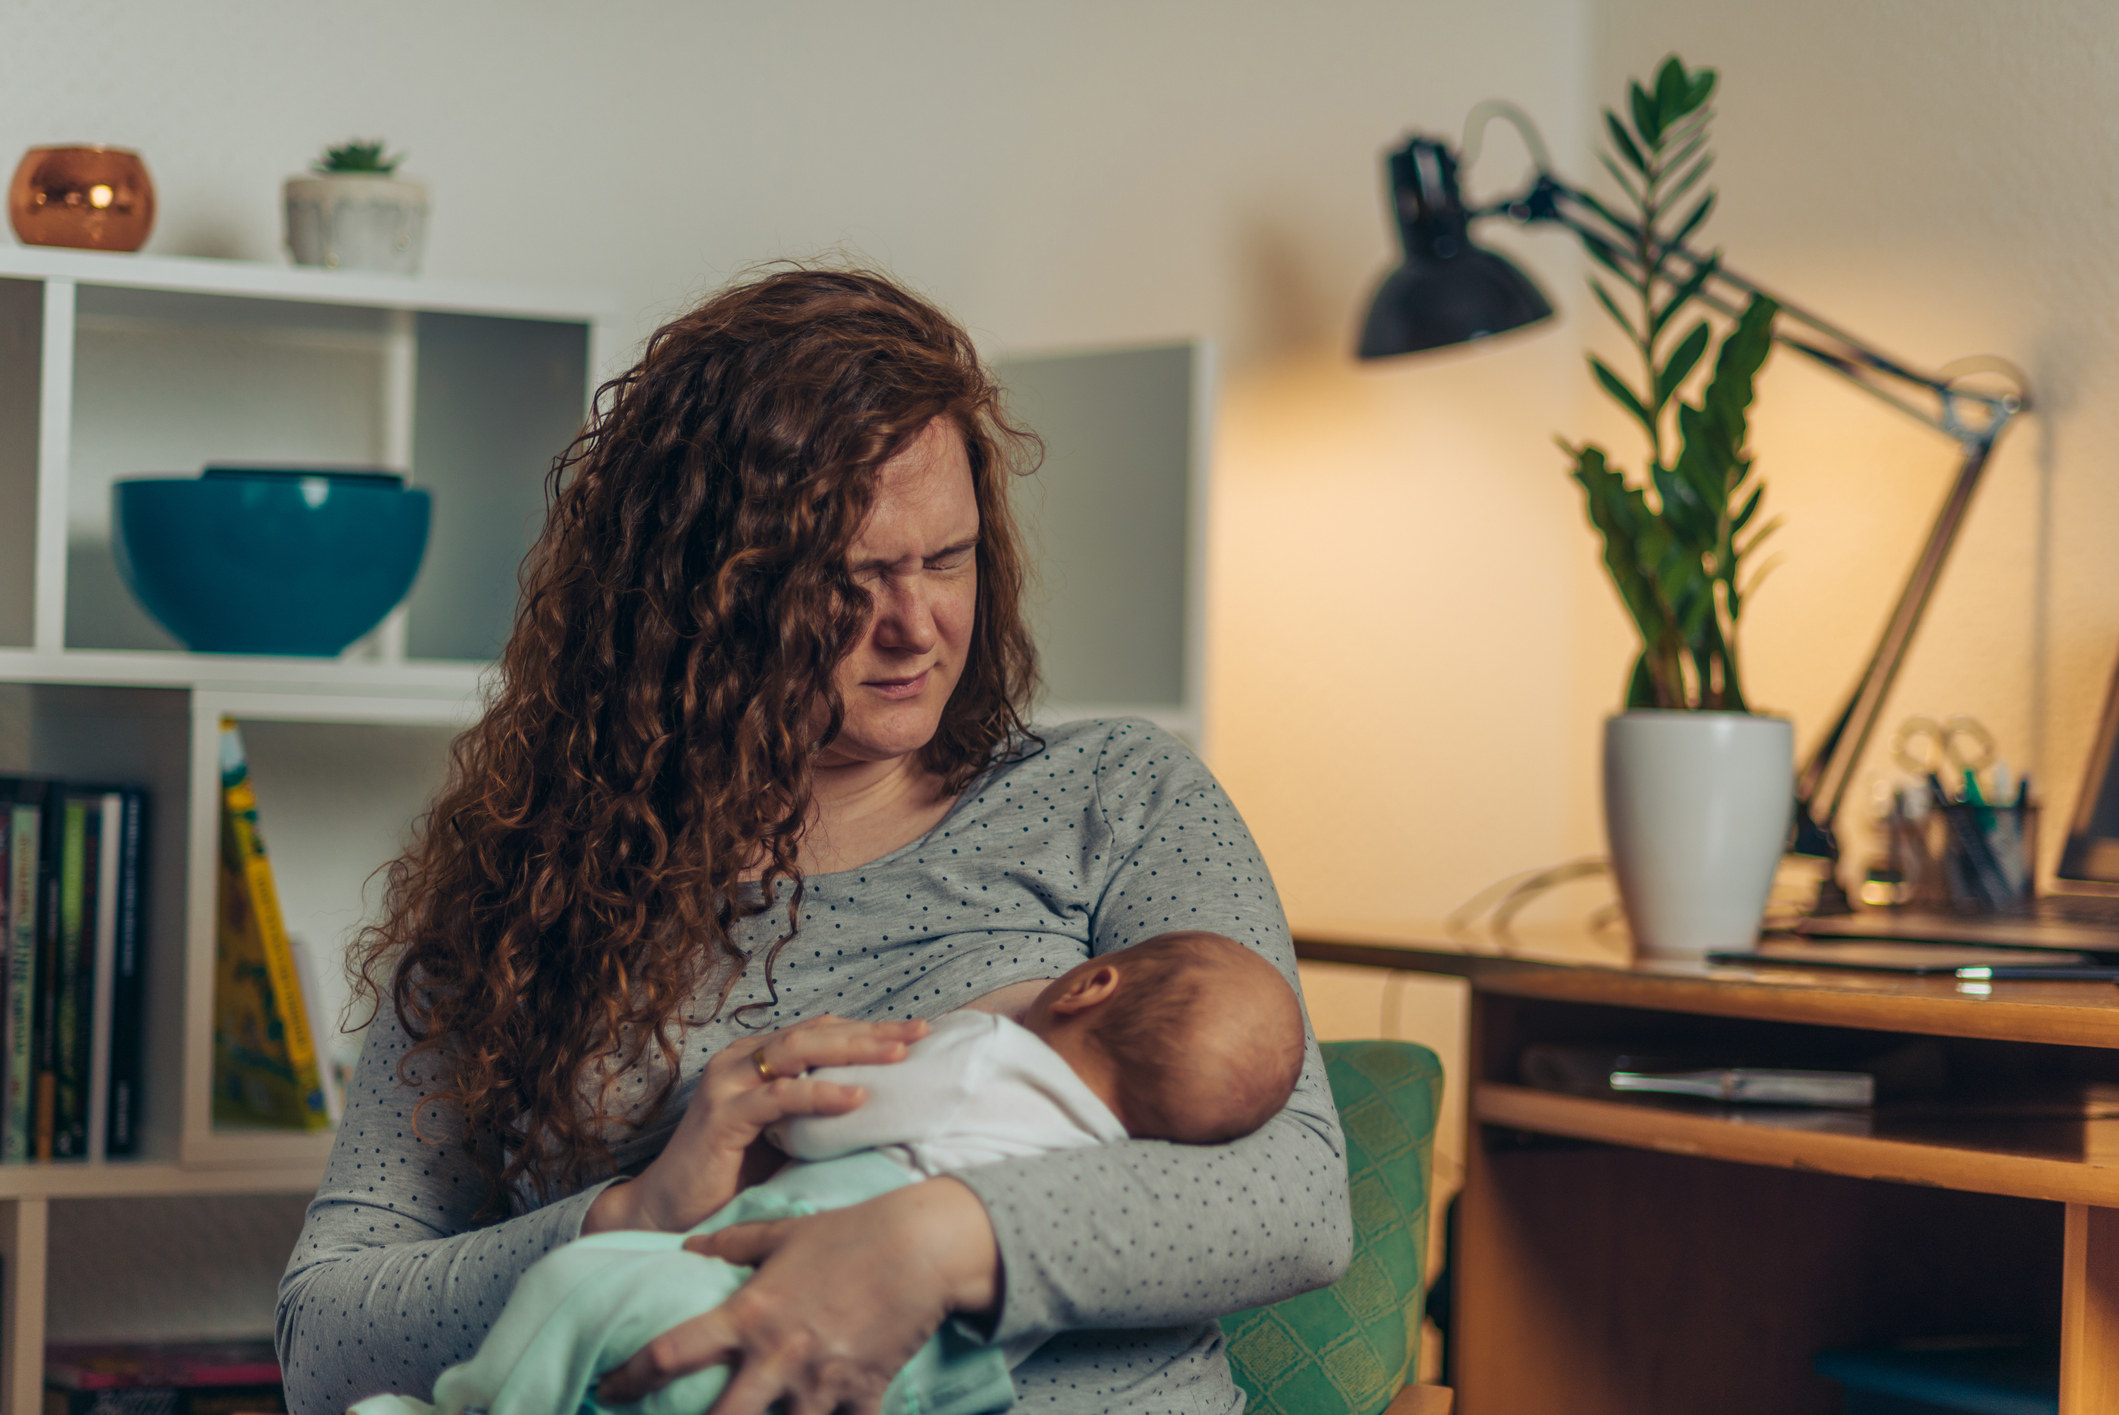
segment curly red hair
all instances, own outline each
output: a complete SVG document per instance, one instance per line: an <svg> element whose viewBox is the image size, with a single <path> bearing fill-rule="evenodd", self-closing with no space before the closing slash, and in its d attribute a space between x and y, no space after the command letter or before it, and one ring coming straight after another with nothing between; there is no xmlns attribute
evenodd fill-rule
<svg viewBox="0 0 2119 1415"><path fill-rule="evenodd" d="M546 524L524 567L520 607L488 711L452 748L452 772L406 853L389 868L384 919L361 938L362 975L378 1004L386 992L413 1044L399 1070L431 1084L415 1122L444 1116L493 1182L487 1216L505 1213L510 1193L568 1193L610 1160L610 1083L651 1060L662 1079L646 1110L656 1113L673 1094L686 1004L706 996L716 1016L751 960L733 937L737 921L788 899L788 928L764 959L765 978L794 929L802 888L796 849L811 806L811 760L844 720L832 673L865 624L869 600L847 570L848 551L870 508L876 471L936 418L950 419L968 450L980 515L975 626L965 669L921 758L953 794L1028 733L1022 715L1036 679L1035 653L1020 603L1026 567L1009 504L1008 475L1036 453L1036 440L1011 424L965 330L932 305L870 271L794 268L737 283L653 333L639 363L598 390L587 427L553 465Z"/></svg>

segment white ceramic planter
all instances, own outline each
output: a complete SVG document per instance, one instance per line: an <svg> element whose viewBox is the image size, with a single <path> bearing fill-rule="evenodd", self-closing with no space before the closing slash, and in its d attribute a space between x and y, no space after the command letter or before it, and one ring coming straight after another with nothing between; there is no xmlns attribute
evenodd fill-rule
<svg viewBox="0 0 2119 1415"><path fill-rule="evenodd" d="M1607 719L1604 746L1604 795L1607 833L1615 878L1636 945L1648 955L1685 957L1754 945L1793 813L1793 730L1785 718L1730 712L1633 711Z"/></svg>
<svg viewBox="0 0 2119 1415"><path fill-rule="evenodd" d="M420 266L429 208L426 185L405 179L363 173L289 178L284 186L286 243L296 264L416 275Z"/></svg>

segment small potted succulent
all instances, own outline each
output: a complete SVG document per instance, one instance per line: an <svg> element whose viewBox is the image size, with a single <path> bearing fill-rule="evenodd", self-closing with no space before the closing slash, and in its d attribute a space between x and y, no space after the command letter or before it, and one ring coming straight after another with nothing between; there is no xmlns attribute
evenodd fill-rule
<svg viewBox="0 0 2119 1415"><path fill-rule="evenodd" d="M384 141L355 140L327 148L310 175L289 178L284 186L286 244L296 264L415 275L420 265L429 207L425 184L396 175L404 154L387 154Z"/></svg>

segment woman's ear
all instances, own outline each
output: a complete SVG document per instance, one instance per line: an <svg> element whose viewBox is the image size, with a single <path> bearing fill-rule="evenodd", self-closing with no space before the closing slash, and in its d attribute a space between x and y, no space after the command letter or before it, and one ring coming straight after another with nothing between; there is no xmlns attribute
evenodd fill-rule
<svg viewBox="0 0 2119 1415"><path fill-rule="evenodd" d="M1057 1016L1077 1015L1099 1006L1117 992L1123 974L1116 964L1102 963L1080 971L1079 975L1068 981L1060 994L1049 1003L1050 1011Z"/></svg>

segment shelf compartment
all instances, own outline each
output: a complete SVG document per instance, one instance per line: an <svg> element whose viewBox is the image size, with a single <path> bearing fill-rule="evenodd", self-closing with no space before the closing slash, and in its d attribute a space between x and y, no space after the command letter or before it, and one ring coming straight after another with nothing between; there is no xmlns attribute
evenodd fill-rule
<svg viewBox="0 0 2119 1415"><path fill-rule="evenodd" d="M1873 1121L1873 1133L1852 1133L1864 1118L1857 1113L1681 1106L1649 1101L1615 1101L1569 1096L1491 1080L1474 1085L1471 1106L1474 1121L1540 1134L1710 1159L2057 1202L2119 1207L2119 1120L2039 1121L1920 1119Z"/></svg>
<svg viewBox="0 0 2119 1415"><path fill-rule="evenodd" d="M178 1154L178 1098L171 1080L178 1075L183 1029L181 980L185 977L185 901L189 864L185 829L191 785L189 769L190 694L173 690L0 682L0 771L59 778L86 783L141 784L148 790L145 830L147 862L144 965L146 1000L139 1159L170 1161ZM0 1166L0 1195L4 1193L9 1167Z"/></svg>
<svg viewBox="0 0 2119 1415"><path fill-rule="evenodd" d="M181 647L140 607L122 582L113 555L112 488L115 481L138 476L190 477L205 465L248 462L287 465L404 465L408 460L406 374L412 354L409 317L380 309L217 298L167 292L83 288L77 292L67 492L66 644L85 649L176 649Z"/></svg>
<svg viewBox="0 0 2119 1415"><path fill-rule="evenodd" d="M218 724L223 715L236 719L242 728L264 836L290 934L314 943L320 1010L329 1020L339 1017L350 992L343 967L334 965L359 929L379 913L385 881L379 871L401 852L411 827L445 777L450 743L468 720L467 703L449 699L334 699L326 696L202 690L195 695L192 752L191 872L189 893L182 1160L186 1165L295 1167L321 1163L331 1144L330 1134L215 1125L212 1114L214 973L219 823Z"/></svg>
<svg viewBox="0 0 2119 1415"><path fill-rule="evenodd" d="M433 520L425 562L403 608L407 618L405 652L416 658L484 660L498 656L515 622L519 567L544 522L546 474L583 425L589 391L592 329L582 323L424 312L413 318L415 361L408 460L415 484L433 491Z"/></svg>
<svg viewBox="0 0 2119 1415"><path fill-rule="evenodd" d="M45 1336L48 1342L113 1342L252 1339L271 1335L276 1291L300 1232L307 1196L295 1192L85 1196L48 1205L49 1280L46 1293Z"/></svg>

